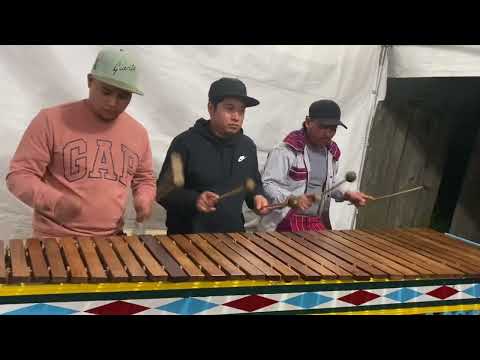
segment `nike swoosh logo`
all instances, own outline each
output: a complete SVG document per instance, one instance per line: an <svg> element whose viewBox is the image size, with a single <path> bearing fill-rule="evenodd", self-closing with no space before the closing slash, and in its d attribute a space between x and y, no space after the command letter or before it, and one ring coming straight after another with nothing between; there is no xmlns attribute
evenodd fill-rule
<svg viewBox="0 0 480 360"><path fill-rule="evenodd" d="M238 158L238 162L242 162L245 158L246 160L246 156L243 155Z"/></svg>

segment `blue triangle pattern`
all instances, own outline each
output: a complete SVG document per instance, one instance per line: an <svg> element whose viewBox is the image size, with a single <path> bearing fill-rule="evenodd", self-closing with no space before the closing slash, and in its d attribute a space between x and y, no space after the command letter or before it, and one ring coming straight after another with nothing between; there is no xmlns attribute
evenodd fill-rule
<svg viewBox="0 0 480 360"><path fill-rule="evenodd" d="M439 312L435 312L424 314L427 315L480 315L480 310L460 310L458 311Z"/></svg>
<svg viewBox="0 0 480 360"><path fill-rule="evenodd" d="M465 293L474 297L480 297L480 284L475 284L475 285L463 291Z"/></svg>
<svg viewBox="0 0 480 360"><path fill-rule="evenodd" d="M402 288L400 289L395 291L385 296L388 298L402 303L408 301L421 295L423 294L419 292L408 288Z"/></svg>
<svg viewBox="0 0 480 360"><path fill-rule="evenodd" d="M333 299L330 297L324 296L317 293L305 293L283 301L285 303L300 307L305 309L312 308L319 305L327 302Z"/></svg>
<svg viewBox="0 0 480 360"><path fill-rule="evenodd" d="M171 303L157 307L157 309L183 315L193 315L220 305L193 298L184 298L186 299L181 299Z"/></svg>
<svg viewBox="0 0 480 360"><path fill-rule="evenodd" d="M36 304L29 306L4 313L3 315L69 315L76 312L78 310L74 310L57 306L50 305L46 304Z"/></svg>

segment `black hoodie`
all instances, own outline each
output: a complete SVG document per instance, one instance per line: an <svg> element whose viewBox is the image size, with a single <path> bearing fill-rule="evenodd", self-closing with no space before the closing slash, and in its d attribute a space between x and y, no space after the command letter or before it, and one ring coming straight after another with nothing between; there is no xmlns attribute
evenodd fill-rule
<svg viewBox="0 0 480 360"><path fill-rule="evenodd" d="M175 137L170 145L163 165L157 181L158 192L161 192L163 184L167 182L166 178L170 170L170 156L173 151L179 153L183 161L184 166L185 186L170 192L165 197L157 198L157 202L167 210L167 218L166 222L168 234L172 234L228 232L239 232L244 231L244 218L242 212L242 205L245 200L248 207L254 209L253 197L258 194L264 194L258 167L256 147L253 141L241 131L233 136L223 139L214 135L210 129L208 120L201 118L191 128ZM230 191L243 184L247 178L252 178L257 186L253 193L242 192L221 200L216 206L216 211L207 214L198 212L196 208L196 201L201 192L210 191L220 195Z"/></svg>

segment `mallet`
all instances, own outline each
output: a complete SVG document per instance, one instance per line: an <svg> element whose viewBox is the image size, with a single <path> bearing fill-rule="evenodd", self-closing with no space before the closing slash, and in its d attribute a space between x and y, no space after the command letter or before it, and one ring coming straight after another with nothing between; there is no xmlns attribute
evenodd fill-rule
<svg viewBox="0 0 480 360"><path fill-rule="evenodd" d="M225 198L239 193L245 190L245 191L249 192L253 192L256 186L256 184L254 180L250 178L247 178L244 183L244 184L228 192L223 194L219 197L217 201L219 201Z"/></svg>
<svg viewBox="0 0 480 360"><path fill-rule="evenodd" d="M177 188L183 187L185 182L183 168L183 162L181 156L177 152L172 152L170 159L170 167L164 177L168 182L160 185L162 186L157 186L157 190L156 199L158 200L165 197L172 191Z"/></svg>
<svg viewBox="0 0 480 360"><path fill-rule="evenodd" d="M372 196L371 202L372 201L389 198L405 194L411 192L417 191L420 190L428 188L425 186L418 186L413 188L405 190L390 194L386 195L378 196L379 197ZM350 203L349 205L355 205L351 203Z"/></svg>
<svg viewBox="0 0 480 360"><path fill-rule="evenodd" d="M354 171L350 171L345 174L345 179L336 184L332 187L331 188L326 190L320 194L312 194L315 195L315 201L320 201L323 195L324 195L331 192L346 182L350 182L350 183L355 181L357 177L356 173Z"/></svg>

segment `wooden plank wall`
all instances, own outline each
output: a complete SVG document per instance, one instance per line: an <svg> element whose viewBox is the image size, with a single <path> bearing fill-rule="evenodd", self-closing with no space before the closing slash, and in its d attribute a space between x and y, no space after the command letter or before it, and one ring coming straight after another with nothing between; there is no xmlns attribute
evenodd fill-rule
<svg viewBox="0 0 480 360"><path fill-rule="evenodd" d="M440 108L433 107L426 101L422 101L432 91L428 84L423 83L423 93L417 94L395 93L403 90L394 87L385 101L379 104L372 126L364 170L362 176L360 190L376 196L392 193L422 185L428 186L427 190L409 193L401 196L374 202L359 210L356 228L390 228L424 226L430 226L431 217L441 182L444 165L446 160L449 136L449 122Z"/></svg>
<svg viewBox="0 0 480 360"><path fill-rule="evenodd" d="M474 149L470 157L459 200L453 216L450 232L451 233L465 238L480 243L480 188L479 184L480 180L480 132L477 133Z"/></svg>

